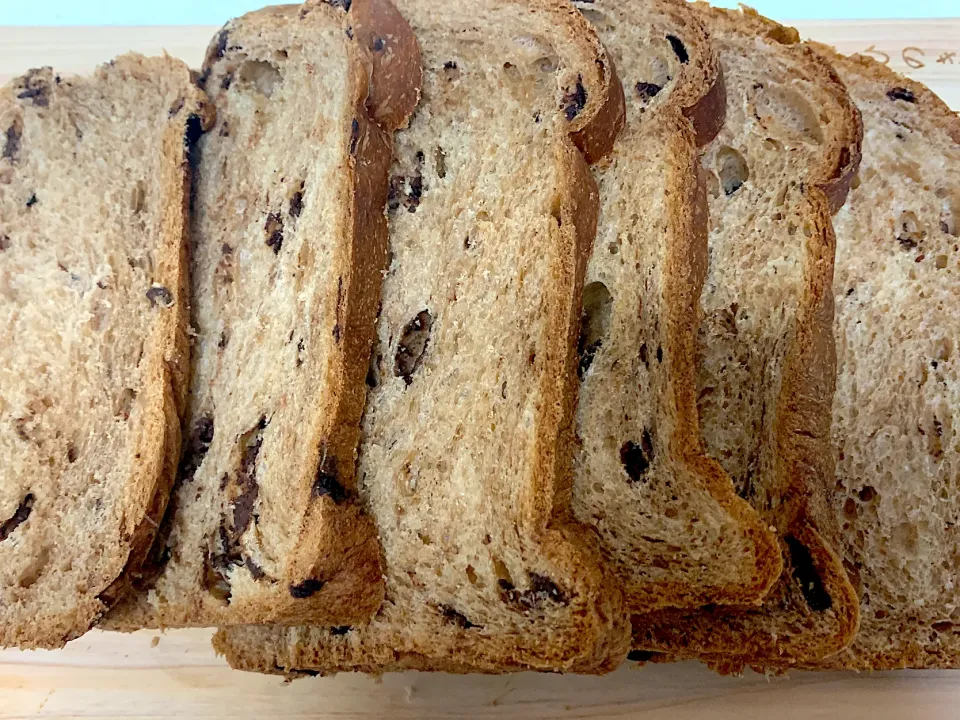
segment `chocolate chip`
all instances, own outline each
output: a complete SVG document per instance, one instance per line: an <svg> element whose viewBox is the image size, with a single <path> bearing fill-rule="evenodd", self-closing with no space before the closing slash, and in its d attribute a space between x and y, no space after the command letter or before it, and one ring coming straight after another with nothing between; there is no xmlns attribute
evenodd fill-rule
<svg viewBox="0 0 960 720"><path fill-rule="evenodd" d="M154 307L159 306L165 308L171 308L174 304L174 299L172 294L168 288L160 285L154 285L145 292L147 298Z"/></svg>
<svg viewBox="0 0 960 720"><path fill-rule="evenodd" d="M221 81L221 89L225 90L229 90L233 83L234 79L234 74L231 72L227 72L224 76Z"/></svg>
<svg viewBox="0 0 960 720"><path fill-rule="evenodd" d="M403 190L407 179L402 175L395 175L390 178L387 200L387 209L392 212L397 210L401 206Z"/></svg>
<svg viewBox="0 0 960 720"><path fill-rule="evenodd" d="M295 362L297 367L301 367L304 361L303 359L303 355L305 348L305 343L303 339L299 339L297 346L297 354Z"/></svg>
<svg viewBox="0 0 960 720"><path fill-rule="evenodd" d="M26 208L31 208L38 203L38 199L35 193L28 199L26 203Z"/></svg>
<svg viewBox="0 0 960 720"><path fill-rule="evenodd" d="M349 12L352 4L352 0L323 0L324 2L332 7L343 10L345 12Z"/></svg>
<svg viewBox="0 0 960 720"><path fill-rule="evenodd" d="M608 333L612 308L612 296L603 282L593 282L586 286L583 293L583 309L580 336L578 342L578 376L582 381L602 346L604 340Z"/></svg>
<svg viewBox="0 0 960 720"><path fill-rule="evenodd" d="M377 353L375 356L371 355L371 360L368 366L368 372L366 378L366 383L367 387L374 389L378 387L380 383L380 366L383 358L381 354Z"/></svg>
<svg viewBox="0 0 960 720"><path fill-rule="evenodd" d="M263 431L267 425L266 417L262 416L256 426L241 439L242 450L240 467L236 475L235 488L235 496L232 501L232 511L233 519L231 531L231 540L238 543L240 538L249 527L253 516L253 510L259 495L259 486L257 480L257 463L263 441Z"/></svg>
<svg viewBox="0 0 960 720"><path fill-rule="evenodd" d="M178 474L179 482L188 482L192 480L203 461L213 441L215 430L214 419L212 415L205 415L195 422L181 459Z"/></svg>
<svg viewBox="0 0 960 720"><path fill-rule="evenodd" d="M507 580L502 579L498 581L501 600L506 603L513 605L524 611L537 610L542 608L545 603L549 602L562 605L569 604L569 599L552 580L545 576L534 573L528 573L530 588L523 591L518 590Z"/></svg>
<svg viewBox="0 0 960 720"><path fill-rule="evenodd" d="M331 635L338 636L342 636L347 634L352 630L352 626L345 625L343 626L337 626L330 628Z"/></svg>
<svg viewBox="0 0 960 720"><path fill-rule="evenodd" d="M371 47L374 52L382 52L385 46L385 40L381 37L378 36L374 38Z"/></svg>
<svg viewBox="0 0 960 720"><path fill-rule="evenodd" d="M422 174L419 172L409 179L409 187L406 198L406 206L409 213L414 213L419 206L423 191L423 185Z"/></svg>
<svg viewBox="0 0 960 720"><path fill-rule="evenodd" d="M579 75L574 89L567 93L562 100L562 106L567 120L572 121L585 107L587 100L587 93L582 83L582 76Z"/></svg>
<svg viewBox="0 0 960 720"><path fill-rule="evenodd" d="M346 498L347 494L345 489L338 481L336 463L334 457L327 457L321 464L312 487L312 496L315 498L328 497L337 505L341 504Z"/></svg>
<svg viewBox="0 0 960 720"><path fill-rule="evenodd" d="M449 623L454 625L462 629L481 628L483 627L469 621L467 617L448 605L440 605L439 609L444 620Z"/></svg>
<svg viewBox="0 0 960 720"><path fill-rule="evenodd" d="M225 330L221 332L220 337L218 343L218 349L222 350L228 345L229 339L229 333Z"/></svg>
<svg viewBox="0 0 960 720"><path fill-rule="evenodd" d="M229 602L231 595L231 586L229 582L228 568L229 564L224 556L220 554L211 554L208 549L204 554L204 566L203 585L209 593L222 602Z"/></svg>
<svg viewBox="0 0 960 720"><path fill-rule="evenodd" d="M20 79L22 84L22 90L17 94L17 98L23 100L30 100L35 107L49 107L49 87L47 82L45 69L31 69L27 74Z"/></svg>
<svg viewBox="0 0 960 720"><path fill-rule="evenodd" d="M811 553L800 541L791 536L786 536L785 541L788 548L794 578L799 586L809 608L815 612L823 612L832 608L832 599L826 590L822 580L814 565Z"/></svg>
<svg viewBox="0 0 960 720"><path fill-rule="evenodd" d="M264 571L250 557L246 557L244 561L245 567L247 568L254 580L259 581L265 577Z"/></svg>
<svg viewBox="0 0 960 720"><path fill-rule="evenodd" d="M204 132L201 118L196 114L192 114L188 116L185 124L184 147L189 151L193 151L197 143ZM196 162L191 160L191 167L196 167Z"/></svg>
<svg viewBox="0 0 960 720"><path fill-rule="evenodd" d="M677 37L673 35L667 35L666 37L678 59L683 64L687 64L689 61L689 54L683 42Z"/></svg>
<svg viewBox="0 0 960 720"><path fill-rule="evenodd" d="M227 49L229 36L229 31L225 28L218 33L215 54L215 59L222 59L225 55Z"/></svg>
<svg viewBox="0 0 960 720"><path fill-rule="evenodd" d="M918 242L912 237L908 235L902 235L897 238L898 242L903 248L908 250L916 248L918 246Z"/></svg>
<svg viewBox="0 0 960 720"><path fill-rule="evenodd" d="M652 83L646 82L638 82L635 87L640 99L646 103L653 99L662 89L662 86Z"/></svg>
<svg viewBox="0 0 960 720"><path fill-rule="evenodd" d="M635 662L647 662L656 657L657 653L648 651L637 650L633 650L628 653L627 660Z"/></svg>
<svg viewBox="0 0 960 720"><path fill-rule="evenodd" d="M445 70L451 70L458 69L458 64L454 61L446 61L443 66Z"/></svg>
<svg viewBox="0 0 960 720"><path fill-rule="evenodd" d="M155 285L147 291L147 298L154 307L162 307L166 308L173 307L173 294L166 288L162 285Z"/></svg>
<svg viewBox="0 0 960 720"><path fill-rule="evenodd" d="M620 448L620 459L623 466L631 483L645 481L645 476L651 466L654 455L654 447L651 432L645 428L641 437L640 445L628 440Z"/></svg>
<svg viewBox="0 0 960 720"><path fill-rule="evenodd" d="M289 594L296 599L305 599L310 597L321 590L324 585L322 581L315 579L308 579L298 584L289 586Z"/></svg>
<svg viewBox="0 0 960 720"><path fill-rule="evenodd" d="M32 493L28 493L21 502L18 507L13 516L0 525L0 542L6 540L14 531L18 527L28 519L32 511L34 505L35 497Z"/></svg>
<svg viewBox="0 0 960 720"><path fill-rule="evenodd" d="M293 218L299 218L303 209L303 200L305 187L305 183L301 182L298 190L294 192L290 199L288 213Z"/></svg>
<svg viewBox="0 0 960 720"><path fill-rule="evenodd" d="M402 333L395 358L395 377L401 377L408 386L412 384L413 376L422 364L424 355L429 343L433 320L429 310L423 310L405 326Z"/></svg>
<svg viewBox="0 0 960 720"><path fill-rule="evenodd" d="M284 237L283 233L284 227L282 219L278 214L270 213L267 217L265 224L265 229L266 245L272 249L275 255L279 254L282 247Z"/></svg>
<svg viewBox="0 0 960 720"><path fill-rule="evenodd" d="M353 118L351 125L351 138L349 151L352 156L356 155L360 132L359 122L357 118Z"/></svg>
<svg viewBox="0 0 960 720"><path fill-rule="evenodd" d="M13 163L19 159L22 141L22 134L23 126L21 118L17 117L6 131L6 137L2 154L3 158L10 159Z"/></svg>
<svg viewBox="0 0 960 720"><path fill-rule="evenodd" d="M891 100L895 101L899 100L910 103L916 103L916 98L913 92L906 88L900 87L895 87L887 92L887 97Z"/></svg>

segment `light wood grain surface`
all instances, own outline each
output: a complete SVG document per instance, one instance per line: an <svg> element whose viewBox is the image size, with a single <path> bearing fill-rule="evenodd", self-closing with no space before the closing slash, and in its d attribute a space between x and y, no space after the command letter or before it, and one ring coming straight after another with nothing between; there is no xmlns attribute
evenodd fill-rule
<svg viewBox="0 0 960 720"><path fill-rule="evenodd" d="M359 676L300 680L288 685L278 678L232 672L209 646L210 630L188 630L162 634L146 631L132 635L93 632L57 652L0 651L0 720L11 718L295 718L618 718L686 720L804 720L839 718L843 720L960 720L960 672L905 672L870 675L794 673L790 678L719 678L696 663L643 668L625 667L603 679L531 674L501 677L457 677L411 673L390 675L379 681ZM61 73L86 72L115 55L131 49L150 54L166 51L197 66L215 27L84 29L0 28L0 83L33 66L52 65ZM804 35L830 44L845 53L867 51L930 86L954 108L960 108L960 20L914 22L797 23Z"/></svg>

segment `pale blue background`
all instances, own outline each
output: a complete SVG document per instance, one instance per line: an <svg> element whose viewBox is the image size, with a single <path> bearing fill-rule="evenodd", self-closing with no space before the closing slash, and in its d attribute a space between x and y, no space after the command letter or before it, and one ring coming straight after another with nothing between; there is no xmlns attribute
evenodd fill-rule
<svg viewBox="0 0 960 720"><path fill-rule="evenodd" d="M205 24L218 25L239 14L270 3L266 0L0 0L0 25L134 25ZM903 18L960 17L960 0L754 0L749 3L766 15L782 20L825 19ZM736 7L736 0L715 0L716 5Z"/></svg>

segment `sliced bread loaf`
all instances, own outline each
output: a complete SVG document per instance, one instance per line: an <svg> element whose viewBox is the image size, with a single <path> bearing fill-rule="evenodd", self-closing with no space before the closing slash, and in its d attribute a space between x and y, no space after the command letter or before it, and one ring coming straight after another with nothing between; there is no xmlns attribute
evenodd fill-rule
<svg viewBox="0 0 960 720"><path fill-rule="evenodd" d="M187 335L188 289L186 259L190 147L212 120L212 110L185 65L172 59L125 55L100 68L92 77L62 78L49 68L32 70L0 90L0 455L0 646L57 647L80 635L124 593L147 553L174 481L189 366Z"/></svg>
<svg viewBox="0 0 960 720"><path fill-rule="evenodd" d="M709 268L701 303L705 316L699 339L703 357L699 383L699 406L707 447L732 477L740 495L750 501L780 536L785 566L779 582L762 607L741 611L712 607L693 613L671 611L635 620L635 647L647 651L664 651L681 656L704 656L720 669L735 670L746 662L787 664L836 652L850 642L857 625L857 600L837 554L838 528L825 500L835 481L829 430L836 364L832 332L834 239L830 216L842 203L859 161L862 130L859 114L833 70L799 39L795 30L778 25L754 13L719 10L697 5L720 54L728 91L727 123L706 150L704 164L711 177ZM734 653L735 659L709 658L712 653Z"/></svg>
<svg viewBox="0 0 960 720"><path fill-rule="evenodd" d="M960 666L960 605L956 590L960 545L957 530L960 513L956 482L960 468L957 410L960 406L960 376L957 351L960 321L960 118L927 88L900 76L867 57L843 58L821 47L832 62L864 115L863 163L847 204L836 217L837 261L834 290L837 307L835 329L839 360L836 398L833 405L833 438L839 449L836 484L830 502L842 532L844 562L860 598L861 626L851 648L815 665L819 668L875 669Z"/></svg>
<svg viewBox="0 0 960 720"><path fill-rule="evenodd" d="M387 248L385 208L392 151L390 131L405 120L416 102L420 71L417 46L408 26L386 0L357 0L352 3L314 3L266 8L228 23L210 45L202 77L218 109L217 126L202 140L194 215L193 274L194 370L187 439L172 509L155 553L159 572L138 595L112 613L105 626L111 629L266 622L352 623L369 618L383 600L381 557L374 524L362 511L356 497L355 460L366 375ZM394 93L370 94L370 77Z"/></svg>
<svg viewBox="0 0 960 720"><path fill-rule="evenodd" d="M706 175L698 171L698 145L707 144L721 129L726 108L724 82L719 62L701 23L686 3L673 0L598 1L578 4L610 51L626 89L627 122L610 159L595 170L600 192L599 230L587 272L580 362L581 388L577 430L582 442L577 458L573 505L578 518L597 527L604 550L626 585L628 610L639 613L667 606L695 607L708 603L758 603L781 572L780 550L774 536L750 505L736 495L729 476L704 451L696 406L698 305L707 263Z"/></svg>
<svg viewBox="0 0 960 720"><path fill-rule="evenodd" d="M424 50L424 98L407 131L399 133L390 205L392 265L385 280L375 360L371 367L360 466L360 490L378 524L386 559L386 600L370 625L327 628L226 628L214 642L236 668L268 672L380 672L409 668L491 672L527 668L592 672L616 666L626 654L629 631L620 593L585 530L570 518L578 334L584 269L594 239L598 201L596 186L578 148L593 159L609 151L623 118L623 96L612 66L589 25L571 5L553 0L479 0L439 5L427 0L397 2L415 29Z"/></svg>

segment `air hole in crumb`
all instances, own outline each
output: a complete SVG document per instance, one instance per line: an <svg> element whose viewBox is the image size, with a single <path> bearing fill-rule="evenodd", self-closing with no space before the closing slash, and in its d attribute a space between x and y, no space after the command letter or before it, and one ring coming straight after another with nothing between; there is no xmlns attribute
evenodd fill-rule
<svg viewBox="0 0 960 720"><path fill-rule="evenodd" d="M869 503L876 497L877 493L875 489L871 486L865 486L858 492L858 496L862 502Z"/></svg>
<svg viewBox="0 0 960 720"><path fill-rule="evenodd" d="M280 71L274 64L264 61L248 60L241 65L239 76L241 83L253 88L266 97L271 97L278 86L284 81Z"/></svg>
<svg viewBox="0 0 960 720"><path fill-rule="evenodd" d="M824 138L818 115L807 99L797 90L775 86L763 85L758 90L755 100L755 115L757 120L770 134L779 140L796 141L817 145L823 144Z"/></svg>
<svg viewBox="0 0 960 720"><path fill-rule="evenodd" d="M948 621L939 621L941 622L936 622L931 625L932 629L939 633L944 633L952 631L954 626L952 622Z"/></svg>
<svg viewBox="0 0 960 720"><path fill-rule="evenodd" d="M917 215L911 211L905 211L900 214L897 223L897 241L901 247L908 250L916 248L926 235L926 233L920 225Z"/></svg>
<svg viewBox="0 0 960 720"><path fill-rule="evenodd" d="M72 464L76 462L79 456L79 451L73 443L69 443L67 449L67 459L68 463Z"/></svg>
<svg viewBox="0 0 960 720"><path fill-rule="evenodd" d="M552 74L557 71L559 64L559 58L555 55L548 55L538 58L533 64L540 72Z"/></svg>
<svg viewBox="0 0 960 720"><path fill-rule="evenodd" d="M609 330L612 307L612 297L606 286L601 282L589 283L584 290L583 299L583 314L581 330L578 346L579 361L578 372L579 378L583 380L592 364L596 355L600 350Z"/></svg>
<svg viewBox="0 0 960 720"><path fill-rule="evenodd" d="M552 198L550 210L551 215L554 219L558 226L562 226L562 197L558 194Z"/></svg>
<svg viewBox="0 0 960 720"><path fill-rule="evenodd" d="M654 444L650 430L645 428L643 432L639 443L631 441L625 442L620 449L620 460L631 483L645 481L645 477L653 461L654 455Z"/></svg>
<svg viewBox="0 0 960 720"><path fill-rule="evenodd" d="M506 61L503 65L503 69L506 76L512 81L514 81L520 78L520 71L514 64Z"/></svg>
<svg viewBox="0 0 960 720"><path fill-rule="evenodd" d="M442 179L446 177L446 156L442 147L438 146L435 149L434 157L437 176Z"/></svg>
<svg viewBox="0 0 960 720"><path fill-rule="evenodd" d="M689 54L683 42L677 37L673 35L667 35L666 37L679 61L683 64L687 64L689 61Z"/></svg>
<svg viewBox="0 0 960 720"><path fill-rule="evenodd" d="M953 237L960 237L960 192L954 193L950 193L945 190L941 191L938 190L937 195L944 200L939 220L941 231Z"/></svg>
<svg viewBox="0 0 960 720"><path fill-rule="evenodd" d="M472 585L478 585L478 577L475 570L472 565L467 565L466 570L466 574L469 581Z"/></svg>
<svg viewBox="0 0 960 720"><path fill-rule="evenodd" d="M507 567L500 558L495 557L492 559L494 572L499 582L505 582L513 586L515 585Z"/></svg>
<svg viewBox="0 0 960 720"><path fill-rule="evenodd" d="M602 12L596 9L580 7L578 5L578 9L585 18L600 31L609 31L614 28L608 16Z"/></svg>
<svg viewBox="0 0 960 720"><path fill-rule="evenodd" d="M732 195L740 189L749 178L749 168L745 159L736 149L725 145L718 151L716 161L717 173L724 193L728 196Z"/></svg>
<svg viewBox="0 0 960 720"><path fill-rule="evenodd" d="M395 376L403 379L406 385L410 385L413 381L412 377L422 364L424 355L429 343L433 320L432 316L428 310L422 310L405 327L402 333L395 358Z"/></svg>
<svg viewBox="0 0 960 720"><path fill-rule="evenodd" d="M789 551L789 557L793 570L793 575L810 609L815 612L824 612L832 607L832 601L814 564L810 550L794 537L788 535L784 539Z"/></svg>
<svg viewBox="0 0 960 720"><path fill-rule="evenodd" d="M137 392L131 388L125 388L120 394L115 405L115 416L128 421L135 400L137 396Z"/></svg>
<svg viewBox="0 0 960 720"><path fill-rule="evenodd" d="M134 213L139 214L144 210L146 199L146 186L144 182L139 179L135 184L132 192L131 205Z"/></svg>
<svg viewBox="0 0 960 720"><path fill-rule="evenodd" d="M50 558L50 547L44 546L27 567L23 571L18 580L19 587L25 589L32 587L40 577L48 563Z"/></svg>

